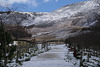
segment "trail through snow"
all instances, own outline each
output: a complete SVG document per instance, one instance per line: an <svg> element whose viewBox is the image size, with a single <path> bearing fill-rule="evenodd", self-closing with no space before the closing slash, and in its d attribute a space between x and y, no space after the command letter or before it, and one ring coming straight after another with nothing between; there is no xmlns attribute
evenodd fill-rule
<svg viewBox="0 0 100 67"><path fill-rule="evenodd" d="M74 65L70 62L67 62L63 59L65 59L65 56L68 51L68 48L64 45L66 44L62 44L60 45L51 46L51 50L47 51L49 52L45 52L41 54L39 54L39 55L32 58L31 59L30 61L26 62L25 61L21 67L79 67Z"/></svg>

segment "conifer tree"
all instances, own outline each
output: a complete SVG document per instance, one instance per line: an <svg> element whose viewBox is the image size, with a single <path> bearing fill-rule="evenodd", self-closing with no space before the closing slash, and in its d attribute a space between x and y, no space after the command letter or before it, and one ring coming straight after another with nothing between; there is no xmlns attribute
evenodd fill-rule
<svg viewBox="0 0 100 67"><path fill-rule="evenodd" d="M8 51L7 52L8 46L11 42L12 44L12 38L10 33L5 31L4 23L1 21L0 22L0 61L3 57L5 61L4 63L4 67L7 67L7 53L11 53Z"/></svg>

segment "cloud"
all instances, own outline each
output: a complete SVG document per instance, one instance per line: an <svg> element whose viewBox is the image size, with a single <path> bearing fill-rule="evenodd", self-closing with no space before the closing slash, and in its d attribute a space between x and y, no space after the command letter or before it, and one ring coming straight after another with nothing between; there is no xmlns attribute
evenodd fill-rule
<svg viewBox="0 0 100 67"><path fill-rule="evenodd" d="M36 7L38 6L38 3L35 1L33 1L32 4L35 8Z"/></svg>
<svg viewBox="0 0 100 67"><path fill-rule="evenodd" d="M44 0L45 3L51 1L49 0Z"/></svg>
<svg viewBox="0 0 100 67"><path fill-rule="evenodd" d="M23 4L27 5L31 7L31 6L36 7L40 4L41 4L41 2L38 1L40 0L0 0L0 6L6 7L4 6L10 6L14 4L14 3ZM43 2L42 3L46 3L52 1L50 0L42 0ZM54 1L58 2L60 0L51 0Z"/></svg>
<svg viewBox="0 0 100 67"><path fill-rule="evenodd" d="M57 3L59 0L56 0Z"/></svg>
<svg viewBox="0 0 100 67"><path fill-rule="evenodd" d="M38 4L36 0L0 0L0 6L5 6L9 4L9 5L13 5L15 3L26 4L30 4L35 7L37 7Z"/></svg>
<svg viewBox="0 0 100 67"><path fill-rule="evenodd" d="M45 3L49 2L50 1L52 0L43 0ZM53 0L51 1L55 1L58 2L59 0Z"/></svg>

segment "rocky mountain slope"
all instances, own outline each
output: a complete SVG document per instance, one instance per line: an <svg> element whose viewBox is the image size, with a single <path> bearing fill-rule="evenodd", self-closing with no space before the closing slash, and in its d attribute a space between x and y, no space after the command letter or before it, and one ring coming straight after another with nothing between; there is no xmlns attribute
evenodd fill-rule
<svg viewBox="0 0 100 67"><path fill-rule="evenodd" d="M87 27L95 25L99 22L98 21L96 17L96 15L99 15L100 13L100 5L99 0L89 0L91 1L87 1L76 3L69 5L63 7L54 11L49 13L35 12L12 12L9 14L0 12L0 17L5 17L6 15L6 18L3 18L3 21L7 23L11 23L11 25L13 21L13 23L17 23L23 26L27 26L28 27L27 31L33 35L34 38L34 36L37 37L39 39L47 39L45 40L50 39L48 40L57 39L65 39L69 37L70 36L77 35L80 30L81 29L85 27Z"/></svg>

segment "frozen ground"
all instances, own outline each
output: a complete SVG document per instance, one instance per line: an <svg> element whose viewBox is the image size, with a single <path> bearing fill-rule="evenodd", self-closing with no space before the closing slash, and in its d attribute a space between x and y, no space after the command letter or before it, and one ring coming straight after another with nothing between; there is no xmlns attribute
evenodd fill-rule
<svg viewBox="0 0 100 67"><path fill-rule="evenodd" d="M25 61L21 67L79 67L76 65L77 66L73 65L74 64L70 62L66 62L65 57L66 59L66 55L68 51L68 48L64 45L66 44L61 44L63 45L59 45L51 46L51 50L47 51L49 52L45 52L41 54L39 54L39 55L32 58L31 59L30 61L26 62Z"/></svg>

